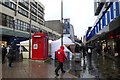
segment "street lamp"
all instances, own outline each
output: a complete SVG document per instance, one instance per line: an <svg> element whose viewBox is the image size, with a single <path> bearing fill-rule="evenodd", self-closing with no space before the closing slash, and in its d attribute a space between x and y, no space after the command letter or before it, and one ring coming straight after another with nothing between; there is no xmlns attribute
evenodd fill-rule
<svg viewBox="0 0 120 80"><path fill-rule="evenodd" d="M62 26L61 37L61 45L63 45L63 27L64 29L63 20L63 0L61 0L61 22Z"/></svg>
<svg viewBox="0 0 120 80"><path fill-rule="evenodd" d="M30 21L29 34L29 60L31 57L31 1L30 4L30 15L29 19L30 17Z"/></svg>

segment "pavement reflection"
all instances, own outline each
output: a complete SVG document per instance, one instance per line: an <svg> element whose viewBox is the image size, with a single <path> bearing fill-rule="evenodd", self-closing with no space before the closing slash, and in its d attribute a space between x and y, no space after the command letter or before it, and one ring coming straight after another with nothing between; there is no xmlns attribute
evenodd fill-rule
<svg viewBox="0 0 120 80"><path fill-rule="evenodd" d="M64 65L64 69L71 74L77 76L79 78L118 78L119 80L120 74L120 62L119 62L120 60L115 61L111 59L107 58L102 55L97 55L99 54L94 53L92 57L91 61L90 61L88 56L85 57L85 59L82 59L82 57L80 62L75 62L74 60L70 61L66 61ZM57 64L57 62L53 60L52 62L54 65L55 67Z"/></svg>

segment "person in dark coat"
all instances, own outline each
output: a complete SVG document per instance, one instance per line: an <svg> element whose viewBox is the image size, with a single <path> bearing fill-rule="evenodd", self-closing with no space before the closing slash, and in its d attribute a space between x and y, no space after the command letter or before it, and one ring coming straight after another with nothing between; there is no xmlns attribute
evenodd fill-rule
<svg viewBox="0 0 120 80"><path fill-rule="evenodd" d="M84 44L83 49L83 58L85 61L86 51L86 46Z"/></svg>
<svg viewBox="0 0 120 80"><path fill-rule="evenodd" d="M14 51L12 46L9 46L9 51L7 57L8 57L9 65L7 66L12 67L13 60L14 56Z"/></svg>
<svg viewBox="0 0 120 80"><path fill-rule="evenodd" d="M2 64L5 63L5 57L7 53L7 50L5 46L3 44L2 51Z"/></svg>
<svg viewBox="0 0 120 80"><path fill-rule="evenodd" d="M92 46L88 46L87 49L88 58L89 62L89 69L91 69L91 64L92 66L91 62L92 60L92 54L93 50L92 52L93 48Z"/></svg>
<svg viewBox="0 0 120 80"><path fill-rule="evenodd" d="M57 59L59 64L58 65L56 69L55 68L55 72L56 76L59 76L58 72L61 68L61 72L64 73L65 73L64 68L63 70L63 65L65 58L67 61L67 56L65 54L64 50L64 46L61 46L59 50L58 49L56 53L56 57Z"/></svg>

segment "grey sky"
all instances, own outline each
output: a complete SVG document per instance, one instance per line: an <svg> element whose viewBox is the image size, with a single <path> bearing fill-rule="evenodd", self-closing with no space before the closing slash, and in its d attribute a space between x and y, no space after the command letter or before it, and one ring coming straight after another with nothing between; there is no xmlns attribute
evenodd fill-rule
<svg viewBox="0 0 120 80"><path fill-rule="evenodd" d="M86 34L85 33L85 32L89 26L93 26L94 23L96 19L96 17L94 17L94 0L86 0L88 1L82 0L63 0L63 18L70 18L70 23L74 26L74 30L75 34L76 35L80 38L81 37ZM61 0L39 0L45 7L45 18L46 22L48 20L60 20L61 18Z"/></svg>

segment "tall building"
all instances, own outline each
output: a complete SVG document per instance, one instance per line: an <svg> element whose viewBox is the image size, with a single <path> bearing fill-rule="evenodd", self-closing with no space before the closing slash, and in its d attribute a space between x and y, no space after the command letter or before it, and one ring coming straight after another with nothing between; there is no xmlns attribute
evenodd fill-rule
<svg viewBox="0 0 120 80"><path fill-rule="evenodd" d="M45 21L45 26L53 30L54 31L59 32L57 33L62 34L62 32L63 32L63 36L69 37L74 43L74 29L73 25L70 24L70 19L64 19L64 23L62 24L60 20L53 20ZM63 31L62 30L63 28Z"/></svg>
<svg viewBox="0 0 120 80"><path fill-rule="evenodd" d="M43 31L43 32L48 34L51 39L51 37L55 37L55 38L60 36L60 34L55 31L54 32L49 28L45 27L44 13L45 7L37 0L0 0L0 34L2 37L2 41L7 41L5 42L9 43L14 39L18 40L16 41L26 40L24 39L29 39L33 33Z"/></svg>
<svg viewBox="0 0 120 80"><path fill-rule="evenodd" d="M120 42L120 1L118 0L114 0L116 1L112 2L105 0L104 2L101 0L97 1L95 1L95 15L98 16L96 21L89 33L90 34L86 34L86 38L87 42L94 41L98 41L101 45L102 49L104 49L106 47L110 46L111 48L111 53L120 53L120 46L119 48Z"/></svg>

